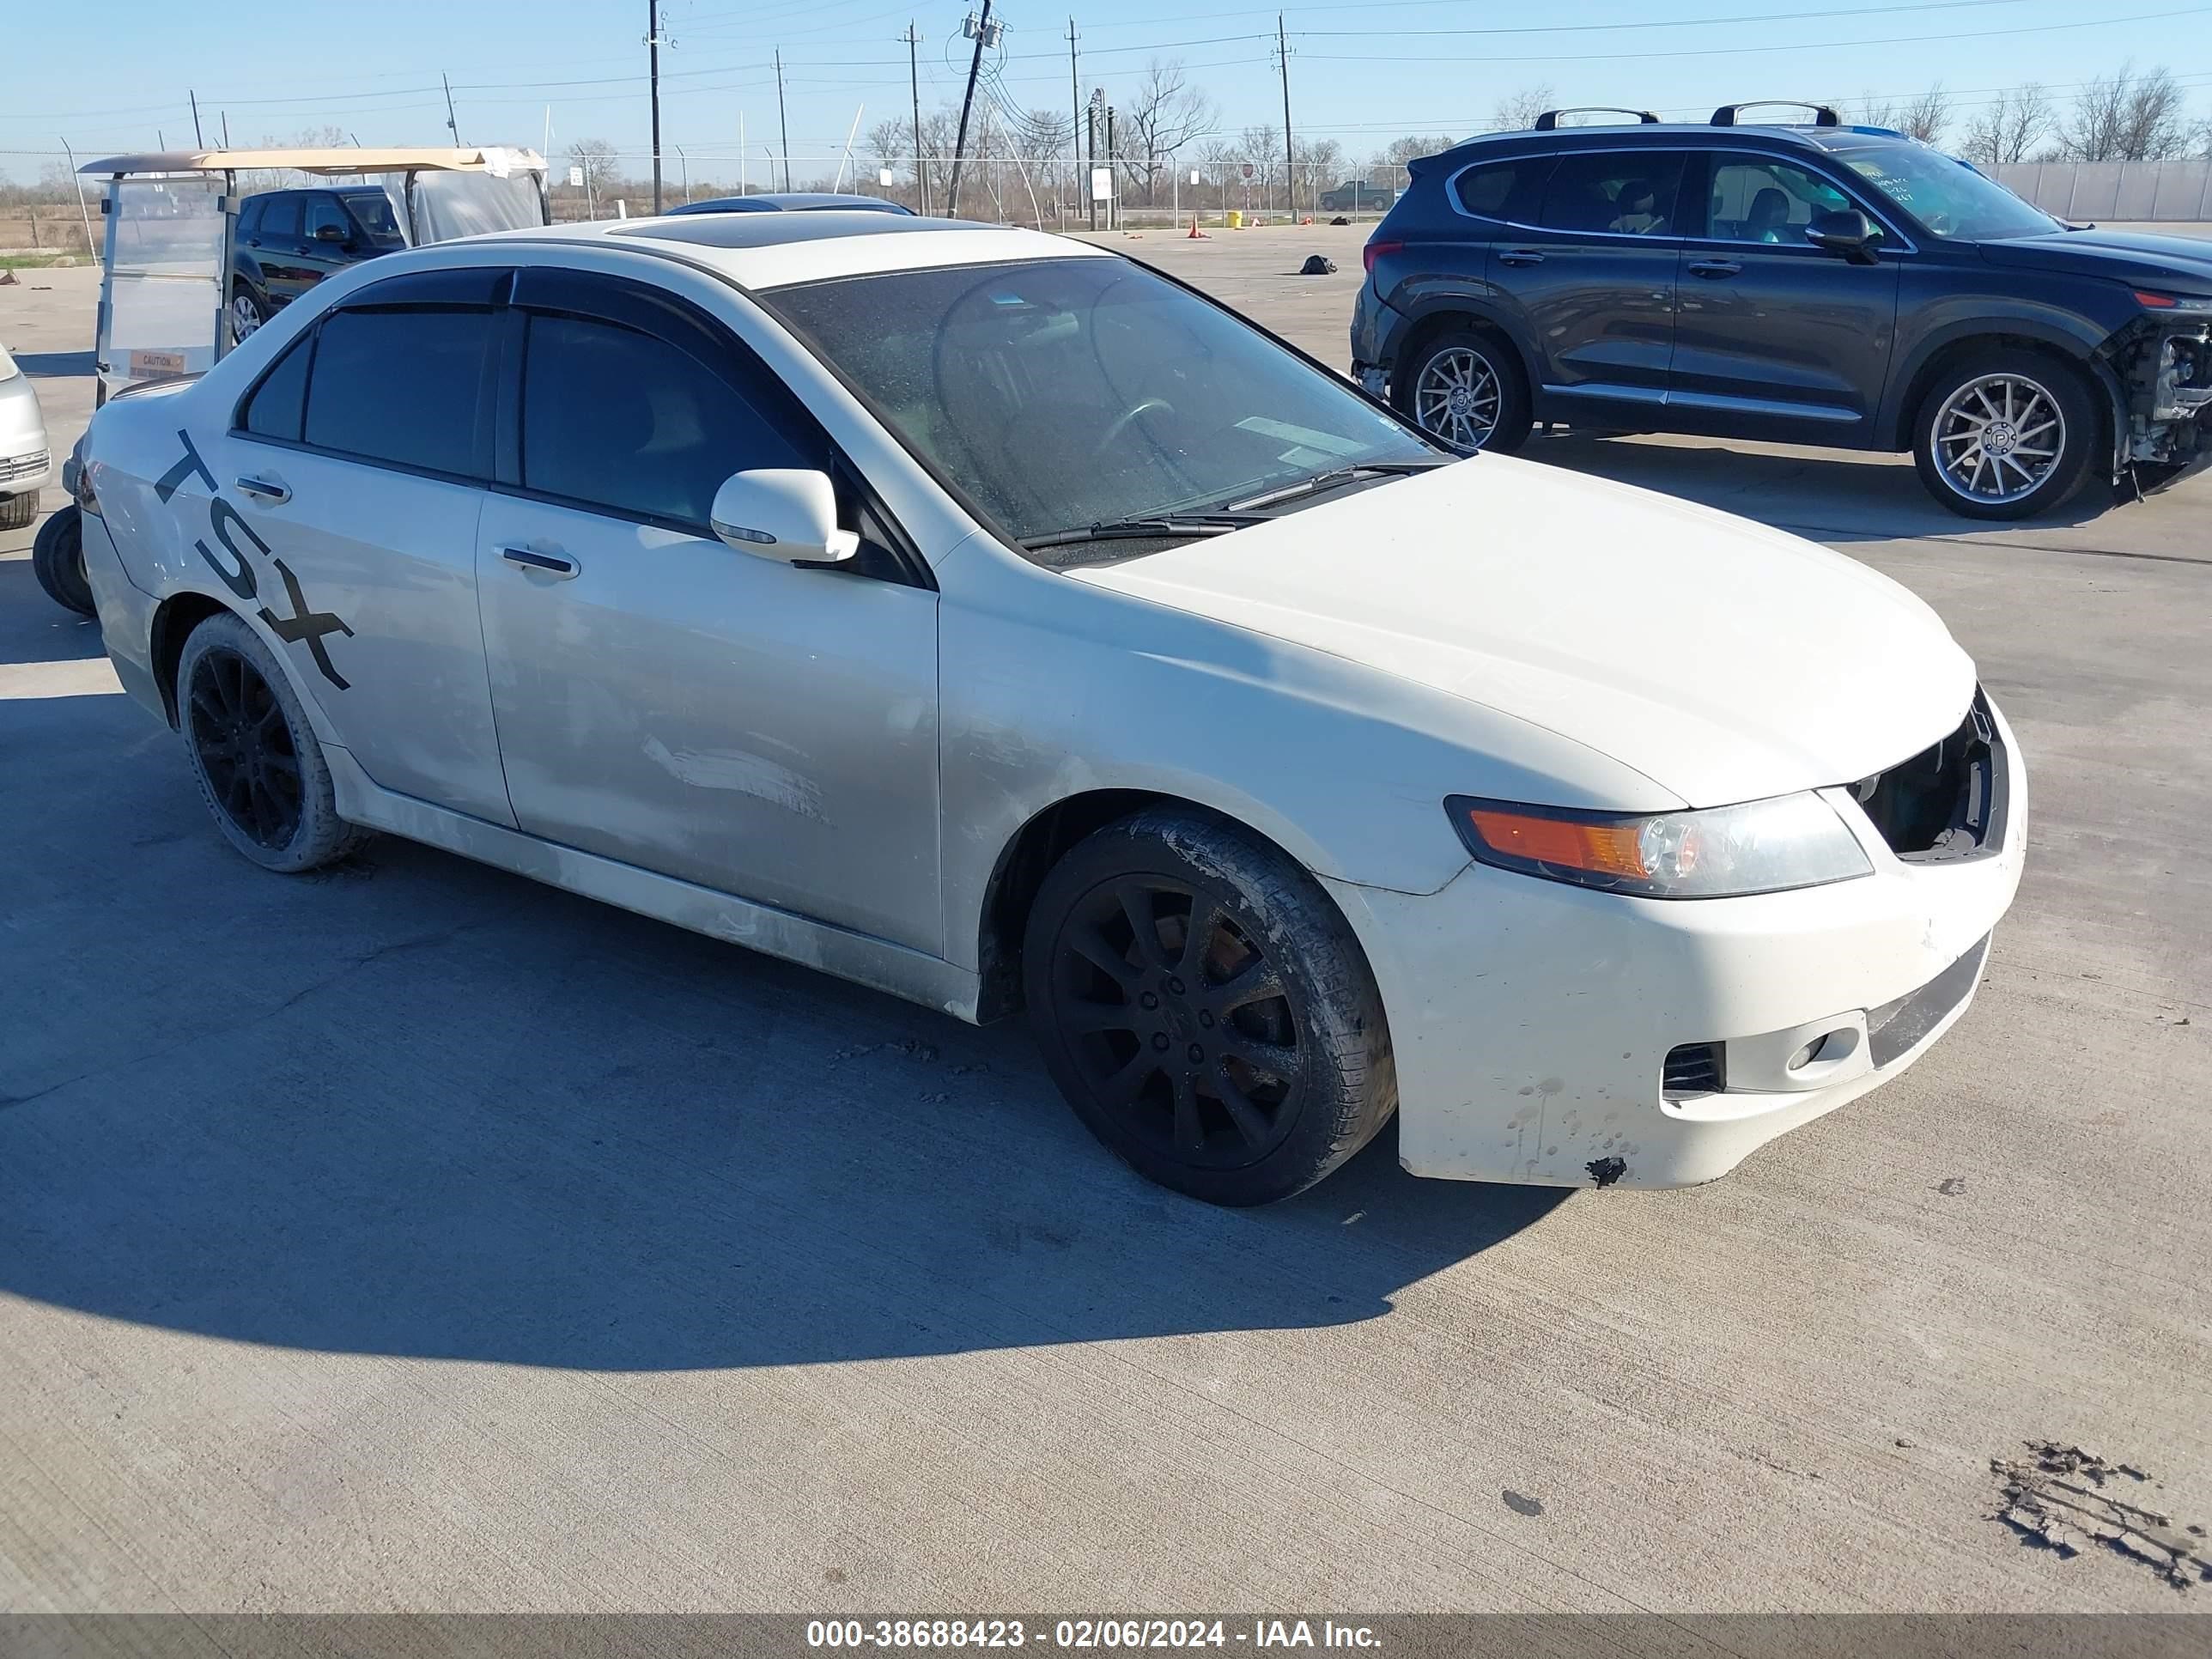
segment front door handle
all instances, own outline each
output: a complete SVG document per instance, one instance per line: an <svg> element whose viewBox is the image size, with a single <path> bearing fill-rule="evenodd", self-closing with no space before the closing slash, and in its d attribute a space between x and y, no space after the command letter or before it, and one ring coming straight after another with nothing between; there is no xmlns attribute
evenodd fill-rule
<svg viewBox="0 0 2212 1659"><path fill-rule="evenodd" d="M1500 264L1510 266L1520 267L1538 265L1543 263L1546 256L1541 252L1532 249L1517 249L1500 253L1498 257Z"/></svg>
<svg viewBox="0 0 2212 1659"><path fill-rule="evenodd" d="M501 548L501 556L506 561L520 568L543 572L560 579L572 578L579 574L580 567L574 561L564 556L547 554L526 548L507 546Z"/></svg>
<svg viewBox="0 0 2212 1659"><path fill-rule="evenodd" d="M1742 267L1739 262L1723 259L1693 261L1686 267L1692 274L1708 279L1720 279L1732 276L1741 273Z"/></svg>
<svg viewBox="0 0 2212 1659"><path fill-rule="evenodd" d="M235 481L235 487L242 493L272 505L282 505L290 501L292 493L289 487L277 481L250 477L240 477Z"/></svg>

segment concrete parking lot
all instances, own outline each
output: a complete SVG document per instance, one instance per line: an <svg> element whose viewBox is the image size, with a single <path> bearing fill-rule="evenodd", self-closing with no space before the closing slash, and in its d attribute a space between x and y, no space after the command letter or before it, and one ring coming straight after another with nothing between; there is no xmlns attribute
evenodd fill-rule
<svg viewBox="0 0 2212 1659"><path fill-rule="evenodd" d="M228 851L205 817L177 739L116 693L96 635L37 592L23 534L0 538L0 1609L1544 1610L2194 1609L2212 1583L2184 1594L2118 1550L2036 1548L2004 1524L1991 1464L2045 1440L2130 1466L2111 1490L2182 1528L2212 1524L2212 960L2209 477L2138 504L2087 495L2057 520L1994 528L1936 508L1905 460L1706 442L1564 437L1530 445L1538 459L1712 501L1817 538L1909 584L1944 614L2017 727L2035 782L2031 864L1975 1008L1911 1073L1691 1192L1556 1192L1413 1181L1397 1168L1392 1131L1312 1194L1261 1212L1215 1212L1147 1187L1099 1149L1060 1103L1018 1027L982 1030L398 841L309 880L266 876ZM1200 283L1338 365L1364 227L1110 240ZM0 293L0 334L36 380L60 449L90 413L91 272L30 272ZM1337 260L1334 276L1291 276L1309 252Z"/></svg>

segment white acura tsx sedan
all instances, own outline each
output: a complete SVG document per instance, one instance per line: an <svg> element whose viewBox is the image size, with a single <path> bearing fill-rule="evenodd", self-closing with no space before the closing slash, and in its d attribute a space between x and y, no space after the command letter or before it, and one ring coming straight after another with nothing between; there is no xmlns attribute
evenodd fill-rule
<svg viewBox="0 0 2212 1659"><path fill-rule="evenodd" d="M1103 249L1018 231L887 215L701 216L520 232L388 256L318 286L198 380L120 395L96 416L82 476L88 575L122 684L181 736L221 833L270 871L307 871L386 830L980 1020L1026 1009L1051 1074L1097 1136L1146 1176L1217 1203L1278 1200L1325 1176L1399 1112L1401 1160L1420 1176L1605 1187L1697 1183L1909 1066L1966 1007L2021 871L2027 793L2012 734L1938 618L1902 586L1814 544L1673 500L1496 456L1459 459L1346 382L1200 294Z"/></svg>

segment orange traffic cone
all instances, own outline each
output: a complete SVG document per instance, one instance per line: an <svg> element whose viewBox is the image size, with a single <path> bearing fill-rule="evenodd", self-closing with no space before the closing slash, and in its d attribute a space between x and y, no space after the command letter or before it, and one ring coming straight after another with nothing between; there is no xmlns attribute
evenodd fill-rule
<svg viewBox="0 0 2212 1659"><path fill-rule="evenodd" d="M1200 228L1199 216L1195 212L1186 240L1207 240L1211 239Z"/></svg>

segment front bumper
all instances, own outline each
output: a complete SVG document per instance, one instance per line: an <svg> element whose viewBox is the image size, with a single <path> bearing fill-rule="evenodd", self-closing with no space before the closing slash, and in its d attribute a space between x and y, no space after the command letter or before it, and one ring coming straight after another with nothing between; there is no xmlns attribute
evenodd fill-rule
<svg viewBox="0 0 2212 1659"><path fill-rule="evenodd" d="M1984 855L1948 863L1899 860L1866 820L1845 811L1875 867L1872 876L1820 887L1737 899L1673 902L1627 899L1472 864L1437 894L1419 896L1327 881L1367 951L1390 1022L1399 1082L1401 1162L1414 1175L1550 1185L1685 1186L1719 1177L1761 1145L1875 1088L1910 1066L1970 1006L1992 930L2010 904L2021 876L2028 801L2016 745L1996 714L2010 764L2002 847ZM1670 1054L1686 1045L1725 1044L1725 1089L1670 1097L1662 1082ZM1811 1062L1796 1065L1806 1047L1840 1032Z"/></svg>

